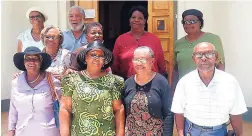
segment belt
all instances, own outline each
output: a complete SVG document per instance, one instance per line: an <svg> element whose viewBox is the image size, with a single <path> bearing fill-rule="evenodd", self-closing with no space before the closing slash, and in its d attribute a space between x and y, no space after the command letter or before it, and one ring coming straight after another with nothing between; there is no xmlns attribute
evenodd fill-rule
<svg viewBox="0 0 252 136"><path fill-rule="evenodd" d="M198 128L202 130L209 131L217 130L223 128L227 126L227 123L224 123L220 125L214 126L208 127L210 126L200 126L193 123L187 119L186 120L189 124L190 125L192 126L190 127Z"/></svg>

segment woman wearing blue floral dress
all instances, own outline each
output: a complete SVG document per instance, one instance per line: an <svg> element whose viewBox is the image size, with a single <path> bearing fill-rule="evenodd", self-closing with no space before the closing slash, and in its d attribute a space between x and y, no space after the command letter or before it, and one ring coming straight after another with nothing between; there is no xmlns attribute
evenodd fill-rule
<svg viewBox="0 0 252 136"><path fill-rule="evenodd" d="M77 57L77 61L82 67L83 70L77 73L71 73L63 77L61 81L62 90L63 92L61 101L60 120L60 130L61 136L116 136L124 136L124 108L120 99L121 97L121 91L124 85L123 78L104 71L109 65L112 58L112 53L107 49L106 49L102 43L98 41L93 42L88 44L87 48L82 51Z"/></svg>

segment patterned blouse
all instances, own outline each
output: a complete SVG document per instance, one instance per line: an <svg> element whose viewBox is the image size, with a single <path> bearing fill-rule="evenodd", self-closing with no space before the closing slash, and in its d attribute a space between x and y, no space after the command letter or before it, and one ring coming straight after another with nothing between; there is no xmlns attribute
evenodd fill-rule
<svg viewBox="0 0 252 136"><path fill-rule="evenodd" d="M71 130L71 136L114 136L116 132L115 131L115 118L113 113L112 102L114 100L119 100L121 96L121 91L124 85L123 78L109 73L102 77L95 79L91 79L86 75L79 73L73 73L69 74L62 78L61 84L62 90L62 96L72 97L72 110L73 116Z"/></svg>
<svg viewBox="0 0 252 136"><path fill-rule="evenodd" d="M52 61L51 65L46 71L54 73L61 74L64 70L64 69L69 67L70 63L70 59L71 55L69 51L69 50L64 49L60 48L57 54L57 55Z"/></svg>
<svg viewBox="0 0 252 136"><path fill-rule="evenodd" d="M161 119L156 118L152 117L149 113L148 106L148 99L145 92L143 91L145 87L146 86L142 86L138 85L143 90L138 90L131 103L131 111L129 115L127 116L126 121L125 132L125 136L162 136L163 134L163 120ZM150 84L151 84L151 82L147 83Z"/></svg>

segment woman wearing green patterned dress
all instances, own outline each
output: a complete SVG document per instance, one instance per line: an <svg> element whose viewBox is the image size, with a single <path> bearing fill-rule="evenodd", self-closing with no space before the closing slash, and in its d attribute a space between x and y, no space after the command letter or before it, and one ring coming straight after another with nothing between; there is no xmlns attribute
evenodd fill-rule
<svg viewBox="0 0 252 136"><path fill-rule="evenodd" d="M62 95L60 113L60 130L61 136L119 136L124 136L124 124L125 120L124 113L124 108L122 103L120 99L121 97L121 90L123 89L124 83L123 78L104 71L109 65L112 60L112 54L109 50L105 48L104 44L98 41L93 42L88 44L87 48L80 53L77 58L77 62L82 66L83 70L77 73L71 73L63 77L61 83L62 91Z"/></svg>

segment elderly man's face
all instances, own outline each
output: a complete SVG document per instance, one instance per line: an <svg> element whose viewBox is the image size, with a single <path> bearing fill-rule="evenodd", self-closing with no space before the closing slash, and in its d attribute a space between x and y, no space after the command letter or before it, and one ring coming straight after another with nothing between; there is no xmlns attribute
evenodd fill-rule
<svg viewBox="0 0 252 136"><path fill-rule="evenodd" d="M217 53L214 50L213 46L209 45L211 44L204 43L202 44L200 44L196 45L193 55L193 61L194 61L196 65L198 70L200 71L204 71L205 72L213 70L215 66L216 58Z"/></svg>
<svg viewBox="0 0 252 136"><path fill-rule="evenodd" d="M150 57L150 54L146 51L138 51L134 53L134 56L132 62L135 70L137 74L145 73L147 72L151 72L152 67L153 67L154 58Z"/></svg>
<svg viewBox="0 0 252 136"><path fill-rule="evenodd" d="M82 30L82 28L84 24L84 16L80 11L79 9L75 8L73 9L71 9L70 13L69 11L68 21L69 25L71 29L71 30L75 31L79 31L81 28Z"/></svg>

